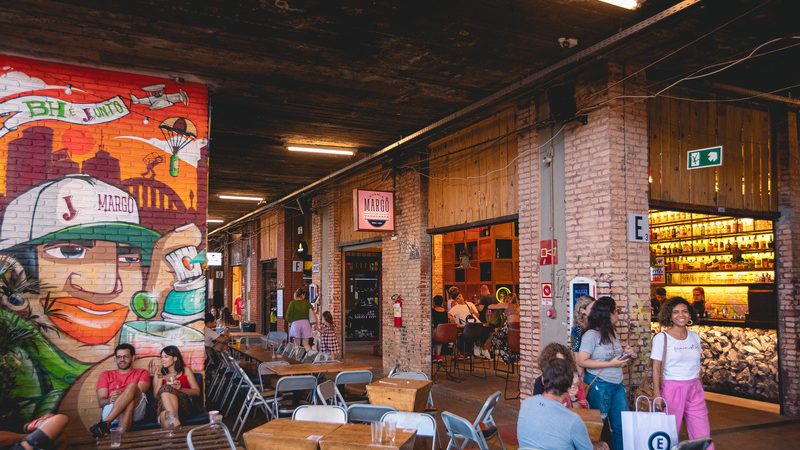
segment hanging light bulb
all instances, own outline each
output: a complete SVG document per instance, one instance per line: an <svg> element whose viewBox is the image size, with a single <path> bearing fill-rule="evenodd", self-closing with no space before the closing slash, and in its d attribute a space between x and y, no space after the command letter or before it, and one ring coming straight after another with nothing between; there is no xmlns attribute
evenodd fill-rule
<svg viewBox="0 0 800 450"><path fill-rule="evenodd" d="M146 115L143 121L143 122L145 125L149 124L149 117L147 116Z"/></svg>
<svg viewBox="0 0 800 450"><path fill-rule="evenodd" d="M71 95L72 93L72 85L68 83L64 91L66 95Z"/></svg>

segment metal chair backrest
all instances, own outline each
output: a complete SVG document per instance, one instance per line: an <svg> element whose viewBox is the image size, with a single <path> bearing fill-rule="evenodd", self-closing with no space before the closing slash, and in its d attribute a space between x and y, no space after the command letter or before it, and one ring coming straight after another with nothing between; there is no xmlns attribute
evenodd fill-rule
<svg viewBox="0 0 800 450"><path fill-rule="evenodd" d="M324 362L328 361L332 359L330 355L330 354L323 352L318 352L313 361L313 363Z"/></svg>
<svg viewBox="0 0 800 450"><path fill-rule="evenodd" d="M345 371L338 373L335 379L335 385L360 384L368 384L372 382L372 372L368 370L359 370L355 371Z"/></svg>
<svg viewBox="0 0 800 450"><path fill-rule="evenodd" d="M285 356L288 356L294 351L295 347L295 345L294 344L290 342L285 345L283 349L283 353L281 353Z"/></svg>
<svg viewBox="0 0 800 450"><path fill-rule="evenodd" d="M382 417L387 413L396 411L394 407L380 405L360 404L352 404L348 406L348 421L352 423L369 423L381 421Z"/></svg>
<svg viewBox="0 0 800 450"><path fill-rule="evenodd" d="M301 362L302 363L313 363L318 353L316 350L311 350L306 353Z"/></svg>
<svg viewBox="0 0 800 450"><path fill-rule="evenodd" d="M393 420L397 423L397 428L413 428L417 430L417 436L432 438L432 450L434 450L438 447L437 430L437 426L435 418L429 414L413 412L404 412L392 411L384 414L381 419L384 424L388 419Z"/></svg>
<svg viewBox="0 0 800 450"><path fill-rule="evenodd" d="M345 406L346 404L334 382L331 380L326 380L318 385L316 389L317 399L324 405L334 405Z"/></svg>
<svg viewBox="0 0 800 450"><path fill-rule="evenodd" d="M387 375L387 376L391 378L394 374L398 372L400 367L400 364L396 364L389 372Z"/></svg>
<svg viewBox="0 0 800 450"><path fill-rule="evenodd" d="M274 394L274 416L279 418L280 410L279 404L283 393L295 391L310 391L315 392L317 384L317 378L312 375L297 375L295 376L284 376L277 381Z"/></svg>
<svg viewBox="0 0 800 450"><path fill-rule="evenodd" d="M347 412L343 407L336 405L301 405L296 408L292 416L292 420L343 424L347 423Z"/></svg>
<svg viewBox="0 0 800 450"><path fill-rule="evenodd" d="M432 338L434 343L441 344L455 343L457 339L458 331L457 325L453 323L448 323L446 324L440 324L434 329Z"/></svg>
<svg viewBox="0 0 800 450"><path fill-rule="evenodd" d="M520 353L520 329L515 329L509 328L507 331L507 343L510 351L514 353Z"/></svg>
<svg viewBox="0 0 800 450"><path fill-rule="evenodd" d="M193 436L195 432L199 432L202 430L210 429L215 431L218 430L222 430L226 439L228 447L232 450L236 450L236 445L227 427L222 423L217 424L207 424L193 428L187 433L186 438L186 443L189 450L196 450L193 441Z"/></svg>
<svg viewBox="0 0 800 450"><path fill-rule="evenodd" d="M412 380L424 380L426 381L431 379L425 373L421 372L396 372L389 375L390 378L394 378Z"/></svg>
<svg viewBox="0 0 800 450"><path fill-rule="evenodd" d="M454 448L461 450L465 448L470 442L475 442L480 450L488 450L488 445L481 432L475 429L471 423L466 419L446 411L440 415L450 437L447 449Z"/></svg>
<svg viewBox="0 0 800 450"><path fill-rule="evenodd" d="M267 336L267 340L270 342L279 343L285 342L288 338L288 336L286 332L282 331L270 331Z"/></svg>
<svg viewBox="0 0 800 450"><path fill-rule="evenodd" d="M302 360L305 355L306 352L304 347L300 346L296 346L294 350L288 357L298 362Z"/></svg>

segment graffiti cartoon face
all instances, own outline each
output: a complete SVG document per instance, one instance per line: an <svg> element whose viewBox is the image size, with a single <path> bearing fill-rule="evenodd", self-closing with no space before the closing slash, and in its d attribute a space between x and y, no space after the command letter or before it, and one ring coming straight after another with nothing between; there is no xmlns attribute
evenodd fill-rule
<svg viewBox="0 0 800 450"><path fill-rule="evenodd" d="M149 265L152 249L159 234L139 225L138 207L132 196L124 191L87 175L70 175L40 184L19 196L6 207L0 234L0 249L14 255L27 248L27 256L20 261L28 276L35 276L48 287L41 294L49 293L52 303L47 309L45 298L31 304L32 312L50 320L55 327L72 339L58 339L53 343L70 353L76 345L97 345L107 343L117 334L130 313L129 303L133 294L143 288L143 266ZM57 312L48 315L46 309Z"/></svg>

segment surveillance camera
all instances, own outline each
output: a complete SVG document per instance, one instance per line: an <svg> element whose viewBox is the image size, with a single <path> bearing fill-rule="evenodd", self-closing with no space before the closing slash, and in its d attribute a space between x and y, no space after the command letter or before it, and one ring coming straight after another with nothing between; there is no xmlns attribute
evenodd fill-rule
<svg viewBox="0 0 800 450"><path fill-rule="evenodd" d="M563 48L572 48L578 45L578 40L574 38L565 38L563 37L558 39L558 44Z"/></svg>

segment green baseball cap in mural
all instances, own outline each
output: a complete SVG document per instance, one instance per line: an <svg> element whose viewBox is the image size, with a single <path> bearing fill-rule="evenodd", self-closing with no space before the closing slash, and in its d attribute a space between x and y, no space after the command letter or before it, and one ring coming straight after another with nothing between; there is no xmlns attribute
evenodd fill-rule
<svg viewBox="0 0 800 450"><path fill-rule="evenodd" d="M5 208L0 234L0 251L21 244L35 245L60 240L101 240L126 244L140 248L143 266L149 265L154 243L160 237L157 232L139 225L139 212L137 204L132 194L88 175L74 174L37 185L16 198Z"/></svg>

